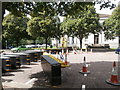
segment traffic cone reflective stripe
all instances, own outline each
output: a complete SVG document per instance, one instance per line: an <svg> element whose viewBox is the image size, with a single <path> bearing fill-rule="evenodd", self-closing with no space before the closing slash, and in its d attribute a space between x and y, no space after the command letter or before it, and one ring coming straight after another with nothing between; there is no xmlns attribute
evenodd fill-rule
<svg viewBox="0 0 120 90"><path fill-rule="evenodd" d="M82 69L80 72L81 73L86 74L91 72L87 70L86 59L84 56L84 61Z"/></svg>
<svg viewBox="0 0 120 90"><path fill-rule="evenodd" d="M64 49L62 49L62 54L64 54Z"/></svg>
<svg viewBox="0 0 120 90"><path fill-rule="evenodd" d="M116 63L114 61L113 66L111 76L109 80L106 80L106 82L112 85L119 85L120 87L120 82L118 80L118 76L116 67Z"/></svg>
<svg viewBox="0 0 120 90"><path fill-rule="evenodd" d="M56 52L56 58L59 59L59 54L60 53Z"/></svg>
<svg viewBox="0 0 120 90"><path fill-rule="evenodd" d="M68 56L69 54L69 52L67 48L66 53Z"/></svg>

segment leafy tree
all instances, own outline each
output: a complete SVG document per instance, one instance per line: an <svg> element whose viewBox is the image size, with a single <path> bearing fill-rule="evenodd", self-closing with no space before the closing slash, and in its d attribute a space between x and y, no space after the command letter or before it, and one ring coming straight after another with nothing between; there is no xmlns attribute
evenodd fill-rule
<svg viewBox="0 0 120 90"><path fill-rule="evenodd" d="M82 8L86 6L86 2L69 2L65 1L67 2L58 2L60 3L54 2L33 2L35 3L31 2L2 2L2 17L4 14L6 9L7 10L9 11L16 16L21 16L29 14L30 15L33 17L40 16L41 12L43 13L45 10L46 16L56 16L58 15L65 16L69 15L74 16L76 12L79 12ZM111 7L110 3L109 5L110 2L106 3L108 2L104 2L101 7ZM95 3L89 2L89 4L93 5ZM59 23L58 27L60 25ZM97 2L100 3L102 2ZM113 8L113 5L112 6Z"/></svg>
<svg viewBox="0 0 120 90"><path fill-rule="evenodd" d="M82 50L82 39L88 36L90 32L91 33L92 33L94 34L99 32L100 31L100 27L98 14L96 14L94 7L90 5L85 5L87 6L82 9L84 10L82 10L78 13L75 15L79 17L72 16L68 16L64 22L62 23L61 28L62 29L65 31L63 32L69 34L67 35L77 36L79 38L80 42L80 47Z"/></svg>
<svg viewBox="0 0 120 90"><path fill-rule="evenodd" d="M2 33L3 38L9 41L9 40L13 42L10 43L15 42L18 47L20 40L25 38L29 38L28 33L26 32L27 24L28 21L30 19L26 17L18 17L11 14L7 15L4 19L2 24L3 26L3 35Z"/></svg>
<svg viewBox="0 0 120 90"><path fill-rule="evenodd" d="M2 2L2 17L3 17L5 13L5 10L7 10L9 11L13 14L17 16L20 16L28 14L32 16L35 16L39 14L39 11L44 11L44 10L46 11L47 10L53 14L57 13L56 14L58 15L59 13L61 16L65 16L67 14L71 14L75 11L78 10L79 4L77 1L75 5L75 2L68 2L70 1L63 2L59 2L60 1L58 0L58 2L34 2L35 3L31 2ZM110 2L112 1L96 1L92 2L92 1L88 3L95 4L101 4L100 7L100 9L105 8L109 8L111 9L116 7L116 5L112 3ZM79 2L82 3L83 6L87 3L85 2Z"/></svg>
<svg viewBox="0 0 120 90"><path fill-rule="evenodd" d="M29 34L30 35L33 37L37 38L38 37L44 37L46 42L46 50L47 48L47 43L49 42L47 42L49 38L53 37L57 37L57 31L56 26L57 28L56 24L56 20L55 17L48 17L44 15L46 14L42 13L44 14L39 17L35 17L33 18L29 21L27 27L28 25L27 31Z"/></svg>
<svg viewBox="0 0 120 90"><path fill-rule="evenodd" d="M4 19L4 17L3 17L5 13L5 9L6 10L10 12L14 15L19 17L24 16L30 13L33 8L33 3L31 2L2 2L2 19Z"/></svg>
<svg viewBox="0 0 120 90"><path fill-rule="evenodd" d="M111 16L103 22L103 26L106 39L114 39L115 37L119 37L119 47L120 45L120 5L117 7L116 8L113 12Z"/></svg>

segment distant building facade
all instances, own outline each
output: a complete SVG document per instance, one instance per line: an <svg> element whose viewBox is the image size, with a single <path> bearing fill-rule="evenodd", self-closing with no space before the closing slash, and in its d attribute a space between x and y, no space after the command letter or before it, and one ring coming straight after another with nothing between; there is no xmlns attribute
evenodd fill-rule
<svg viewBox="0 0 120 90"><path fill-rule="evenodd" d="M82 47L85 48L86 48L86 45L102 45L100 46L107 44L108 45L109 43L110 48L117 48L118 46L118 37L114 38L116 39L110 40L106 40L105 37L104 32L102 32L98 34L90 34L87 39L83 38L82 43ZM69 37L66 35L59 40L61 41L55 40L57 39L52 39L52 45L57 45L59 47L65 47L69 46L76 47L74 46L79 47L80 47L80 42L78 38L76 37ZM100 16L100 23L102 24L104 20L108 18L110 15L102 14L98 15Z"/></svg>

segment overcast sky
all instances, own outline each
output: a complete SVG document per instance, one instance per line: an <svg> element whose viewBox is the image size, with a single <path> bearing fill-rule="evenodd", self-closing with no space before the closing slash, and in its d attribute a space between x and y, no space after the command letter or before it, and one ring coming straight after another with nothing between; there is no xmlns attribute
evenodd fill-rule
<svg viewBox="0 0 120 90"><path fill-rule="evenodd" d="M109 8L102 8L104 9L100 10L100 5L98 4L95 5L96 11L97 13L102 14L107 14L111 15L113 10L115 9L110 10ZM118 3L119 1L120 3L120 0L111 0L111 2L115 4L117 7Z"/></svg>
<svg viewBox="0 0 120 90"><path fill-rule="evenodd" d="M113 10L115 9L110 10L109 8L104 8L100 10L100 5L95 5L96 11L98 14L107 14L111 15Z"/></svg>

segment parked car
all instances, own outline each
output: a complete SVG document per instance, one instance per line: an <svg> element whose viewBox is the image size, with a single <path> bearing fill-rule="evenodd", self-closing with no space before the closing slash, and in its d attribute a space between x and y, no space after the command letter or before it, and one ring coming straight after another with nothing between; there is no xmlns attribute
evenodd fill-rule
<svg viewBox="0 0 120 90"><path fill-rule="evenodd" d="M120 48L117 48L115 51L116 54L120 54Z"/></svg>
<svg viewBox="0 0 120 90"><path fill-rule="evenodd" d="M38 45L40 44L36 45L38 47L36 48L41 48L46 47L46 44ZM48 44L47 47L50 47Z"/></svg>
<svg viewBox="0 0 120 90"><path fill-rule="evenodd" d="M11 49L12 52L17 52L27 50L29 49L25 46L23 45L21 46L19 46Z"/></svg>
<svg viewBox="0 0 120 90"><path fill-rule="evenodd" d="M37 46L35 45L25 45L26 48L37 48Z"/></svg>

